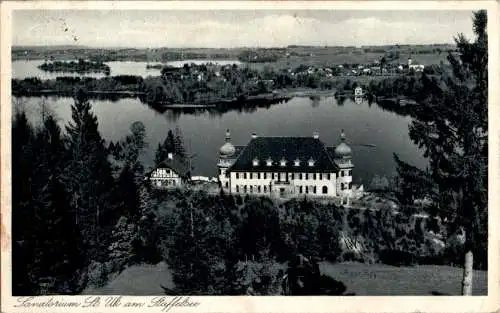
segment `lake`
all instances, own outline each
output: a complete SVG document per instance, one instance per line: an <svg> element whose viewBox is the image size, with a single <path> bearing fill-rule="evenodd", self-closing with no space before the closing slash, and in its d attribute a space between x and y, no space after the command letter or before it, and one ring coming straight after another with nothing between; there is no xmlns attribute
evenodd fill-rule
<svg viewBox="0 0 500 313"><path fill-rule="evenodd" d="M188 150L193 154L194 175L215 176L217 171L218 150L224 142L225 130L230 128L233 142L236 145L247 145L253 131L261 136L312 136L314 131L319 132L321 140L330 146L338 144L340 131L344 129L348 140L353 150L353 162L355 166L353 173L354 182L368 185L375 175L389 176L395 173L395 165L392 153L397 153L401 159L421 168L425 167L426 161L419 150L409 139L408 128L411 118L399 115L393 112L384 110L376 104L358 103L347 99L341 106L333 97L314 101L307 98L294 98L289 101L266 108L257 108L251 112L230 111L222 114L215 114L204 111L196 114L176 113L168 110L161 114L136 99L124 99L116 101L91 100L93 110L98 118L100 132L106 140L119 140L128 133L130 125L135 121L141 121L146 127L149 146L141 158L146 166L152 165L156 148L165 138L169 129L180 128ZM71 118L71 98L54 97L42 98L23 98L13 98L14 105L23 106L28 112L31 120L35 122L40 119L40 105L43 98L47 107L58 116L61 125L66 124ZM364 144L374 145L377 147L365 147Z"/></svg>
<svg viewBox="0 0 500 313"><path fill-rule="evenodd" d="M51 72L45 72L36 67L45 62L42 60L31 60L27 61L23 60L12 61L12 78L21 79L29 77L38 77L41 79L54 79L59 76L68 76L93 77L98 78L105 77L105 73L87 73L83 74L73 73ZM156 76L160 75L160 69L146 69L147 62L123 61L114 61L112 62L105 62L111 69L110 76L123 75L136 75L145 77L150 76ZM184 61L174 61L163 63L166 65L177 67L181 67L186 63L193 63L198 64L209 63L209 62L220 65L243 64L237 60L186 60ZM156 62L151 63L152 64L160 64Z"/></svg>

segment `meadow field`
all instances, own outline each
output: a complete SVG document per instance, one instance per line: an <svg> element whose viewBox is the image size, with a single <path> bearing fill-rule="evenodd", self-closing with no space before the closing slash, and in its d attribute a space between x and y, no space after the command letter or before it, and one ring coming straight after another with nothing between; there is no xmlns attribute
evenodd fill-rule
<svg viewBox="0 0 500 313"><path fill-rule="evenodd" d="M392 296L403 295L420 296L443 295L460 295L461 289L462 268L446 266L428 265L422 265L411 267L398 267L381 264L367 264L352 262L338 263L322 262L319 267L322 273L342 282L347 286L347 293L363 296ZM163 295L163 290L160 285L169 288L174 288L171 271L165 263L162 262L156 265L135 265L127 268L101 288L85 290L84 294L93 294L98 295L113 294L142 296ZM487 271L474 271L473 295L487 295Z"/></svg>

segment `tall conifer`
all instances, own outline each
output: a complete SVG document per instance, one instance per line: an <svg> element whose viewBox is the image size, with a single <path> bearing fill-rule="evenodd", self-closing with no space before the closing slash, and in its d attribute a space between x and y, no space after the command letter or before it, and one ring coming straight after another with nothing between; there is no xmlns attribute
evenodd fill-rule
<svg viewBox="0 0 500 313"><path fill-rule="evenodd" d="M88 258L99 258L105 250L105 239L109 237L105 234L115 225L105 218L111 207L109 203L109 193L112 186L112 179L110 165L107 158L108 157L104 142L98 130L98 123L97 118L92 112L86 93L79 89L74 96L75 103L72 107L72 121L66 126L68 149L67 185L71 196L70 205L75 209L76 223L83 236Z"/></svg>
<svg viewBox="0 0 500 313"><path fill-rule="evenodd" d="M455 39L459 53L458 57L450 53L448 59L453 72L443 76L440 80L423 75L422 80L424 86L419 107L415 112L415 118L410 127L410 139L424 151L425 155L430 160L430 171L432 179L437 185L436 201L441 212L445 213L455 226L465 230L465 257L462 293L469 296L472 291L473 252L480 253L482 263L486 265L487 239L487 183L488 107L487 30L487 13L483 10L474 13L473 20L475 39L472 43L461 34Z"/></svg>

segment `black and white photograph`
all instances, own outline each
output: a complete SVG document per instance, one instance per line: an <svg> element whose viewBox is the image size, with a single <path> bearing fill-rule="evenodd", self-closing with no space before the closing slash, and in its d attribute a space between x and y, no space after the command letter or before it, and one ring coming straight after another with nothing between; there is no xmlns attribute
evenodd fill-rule
<svg viewBox="0 0 500 313"><path fill-rule="evenodd" d="M171 297L225 296L491 296L488 262L490 193L492 169L489 165L489 62L488 45L490 22L496 23L491 6L442 9L366 9L358 2L342 9L275 6L264 10L256 6L222 10L201 5L194 9L150 9L82 7L19 8L10 10L11 37L8 54L9 71L1 71L10 101L2 105L2 148L2 176L8 176L2 197L2 217L9 216L8 243L10 274L11 296L34 301L40 296L104 296L109 295Z"/></svg>

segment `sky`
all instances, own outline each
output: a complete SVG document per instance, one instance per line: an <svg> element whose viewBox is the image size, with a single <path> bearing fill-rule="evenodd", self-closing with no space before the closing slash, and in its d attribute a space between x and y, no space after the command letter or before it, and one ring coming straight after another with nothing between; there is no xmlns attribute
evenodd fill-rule
<svg viewBox="0 0 500 313"><path fill-rule="evenodd" d="M18 10L13 12L12 25L12 45L82 45L96 47L130 47L145 48L168 47L204 47L221 48L244 47L283 47L289 45L307 45L352 46L398 44L453 43L453 37L460 33L472 38L472 12L464 10L446 11L386 11L374 10L370 11L350 10L306 10L294 11L284 10L182 11L80 10Z"/></svg>

